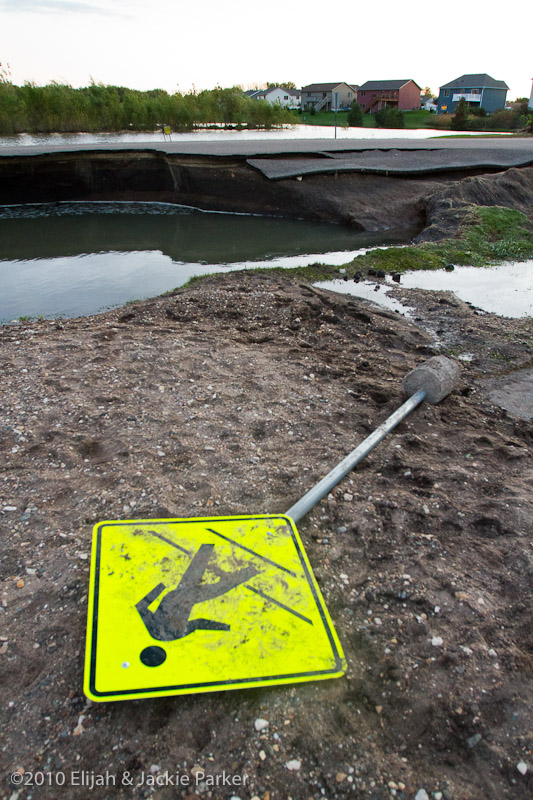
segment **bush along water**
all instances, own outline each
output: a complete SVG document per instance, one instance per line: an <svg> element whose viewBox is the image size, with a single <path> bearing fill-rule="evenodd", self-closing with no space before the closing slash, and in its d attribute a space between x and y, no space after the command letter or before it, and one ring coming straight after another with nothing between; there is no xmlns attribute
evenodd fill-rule
<svg viewBox="0 0 533 800"><path fill-rule="evenodd" d="M189 130L197 126L220 123L229 125L268 128L294 122L292 114L279 105L272 105L263 100L254 100L245 96L239 87L224 89L219 87L199 92L169 94L161 88L143 92L127 88L94 83L87 87L76 89L69 85L57 83L41 86L29 82L20 87L15 85L5 78L0 80L0 134L68 132L109 132L129 130L152 131L161 125L168 125L175 130Z"/></svg>

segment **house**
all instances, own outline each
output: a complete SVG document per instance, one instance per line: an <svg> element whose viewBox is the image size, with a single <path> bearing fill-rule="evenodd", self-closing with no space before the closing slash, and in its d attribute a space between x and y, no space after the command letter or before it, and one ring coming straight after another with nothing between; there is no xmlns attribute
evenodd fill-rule
<svg viewBox="0 0 533 800"><path fill-rule="evenodd" d="M464 98L468 105L477 108L484 108L487 113L492 113L505 108L507 92L509 88L504 81L494 79L487 74L466 74L446 84L441 87L437 103L437 114L446 113L450 114L454 112L460 100Z"/></svg>
<svg viewBox="0 0 533 800"><path fill-rule="evenodd" d="M422 101L421 108L427 111L431 111L434 112L437 110L437 106L434 98L430 98L423 102Z"/></svg>
<svg viewBox="0 0 533 800"><path fill-rule="evenodd" d="M385 108L394 108L400 110L412 110L420 108L420 97L421 87L409 78L402 80L390 80L368 81L359 87L357 99L364 113L374 113Z"/></svg>
<svg viewBox="0 0 533 800"><path fill-rule="evenodd" d="M357 87L342 82L340 83L318 83L312 84L302 87L301 92L301 106L303 110L312 108L316 111L337 109L349 109L353 101L357 99Z"/></svg>
<svg viewBox="0 0 533 800"><path fill-rule="evenodd" d="M271 87L267 89L248 91L244 94L253 99L263 99L272 104L278 104L290 108L296 108L300 107L300 92L295 89L285 89L281 87Z"/></svg>

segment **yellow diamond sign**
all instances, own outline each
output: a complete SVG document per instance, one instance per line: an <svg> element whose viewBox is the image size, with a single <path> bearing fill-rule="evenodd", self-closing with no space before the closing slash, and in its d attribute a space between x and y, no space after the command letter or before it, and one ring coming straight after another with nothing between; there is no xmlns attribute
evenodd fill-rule
<svg viewBox="0 0 533 800"><path fill-rule="evenodd" d="M185 694L299 682L338 677L344 673L345 663L342 650L296 529L289 516L254 516L103 522L95 526L92 555L84 691L94 701L108 701Z"/></svg>

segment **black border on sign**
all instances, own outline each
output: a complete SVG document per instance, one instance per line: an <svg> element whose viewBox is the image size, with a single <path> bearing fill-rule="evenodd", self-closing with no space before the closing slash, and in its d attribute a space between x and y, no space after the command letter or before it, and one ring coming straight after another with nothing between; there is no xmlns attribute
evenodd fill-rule
<svg viewBox="0 0 533 800"><path fill-rule="evenodd" d="M288 680L300 678L311 678L336 673L342 670L342 660L339 653L321 602L298 540L294 534L293 524L289 525L292 539L317 607L335 659L335 666L330 669L277 675L269 675L251 678L240 678L218 681L143 688L102 692L98 691L95 686L97 647L101 552L101 541L102 527L112 527L129 526L148 523L152 526L160 525L192 523L196 520L200 524L211 524L217 521L232 522L262 520L282 520L286 522L291 519L282 515L260 515L256 516L203 518L155 520L139 520L124 522L102 522L97 529L97 539L91 639L91 651L89 685L90 691L94 696L104 698L162 692L182 691L190 689L194 689L236 686L245 688L264 681L279 680Z"/></svg>

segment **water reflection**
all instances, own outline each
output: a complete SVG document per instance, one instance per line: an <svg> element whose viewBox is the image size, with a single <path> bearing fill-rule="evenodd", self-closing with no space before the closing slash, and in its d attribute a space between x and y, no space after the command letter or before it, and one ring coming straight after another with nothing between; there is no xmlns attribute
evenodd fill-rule
<svg viewBox="0 0 533 800"><path fill-rule="evenodd" d="M138 143L191 142L284 140L299 139L335 139L335 126L295 125L273 130L249 130L199 129L183 133L172 133L171 138L165 137L160 131L152 132L79 133L21 134L0 137L0 147L48 146L70 144L79 145L113 143ZM453 135L453 131L434 129L392 129L370 128L347 128L337 127L336 139L425 139ZM479 135L479 132L462 132L461 135ZM503 136L510 134L497 133Z"/></svg>
<svg viewBox="0 0 533 800"><path fill-rule="evenodd" d="M0 321L5 322L23 316L87 315L132 300L156 295L181 285L193 276L229 269L242 269L255 266L294 266L322 261L329 263L345 263L363 248L389 243L405 242L411 233L404 231L362 235L339 225L232 214L207 213L167 204L143 203L58 203L0 208Z"/></svg>
<svg viewBox="0 0 533 800"><path fill-rule="evenodd" d="M510 262L497 266L477 268L465 266L455 267L453 271L433 270L408 272L402 275L401 282L403 287L445 291L452 291L462 300L484 311L494 313L504 317L515 318L533 316L533 260L522 262Z"/></svg>
<svg viewBox="0 0 533 800"><path fill-rule="evenodd" d="M407 317L411 317L412 308L402 303L395 298L389 295L388 289L381 284L370 281L355 282L351 280L335 279L336 280L317 282L314 285L318 288L325 289L353 296L370 301L378 305L399 313Z"/></svg>
<svg viewBox="0 0 533 800"><path fill-rule="evenodd" d="M493 313L509 318L533 317L533 260L524 262L510 262L497 266L477 268L473 267L456 267L451 271L440 270L412 271L401 274L401 288L452 292L460 299L471 304L482 311ZM394 289L399 289L398 285L387 275L387 284L380 284L369 281L355 282L349 279L320 282L315 284L318 287L362 298L403 314L408 317L413 309L406 305L409 301L403 296L400 301L389 293Z"/></svg>

